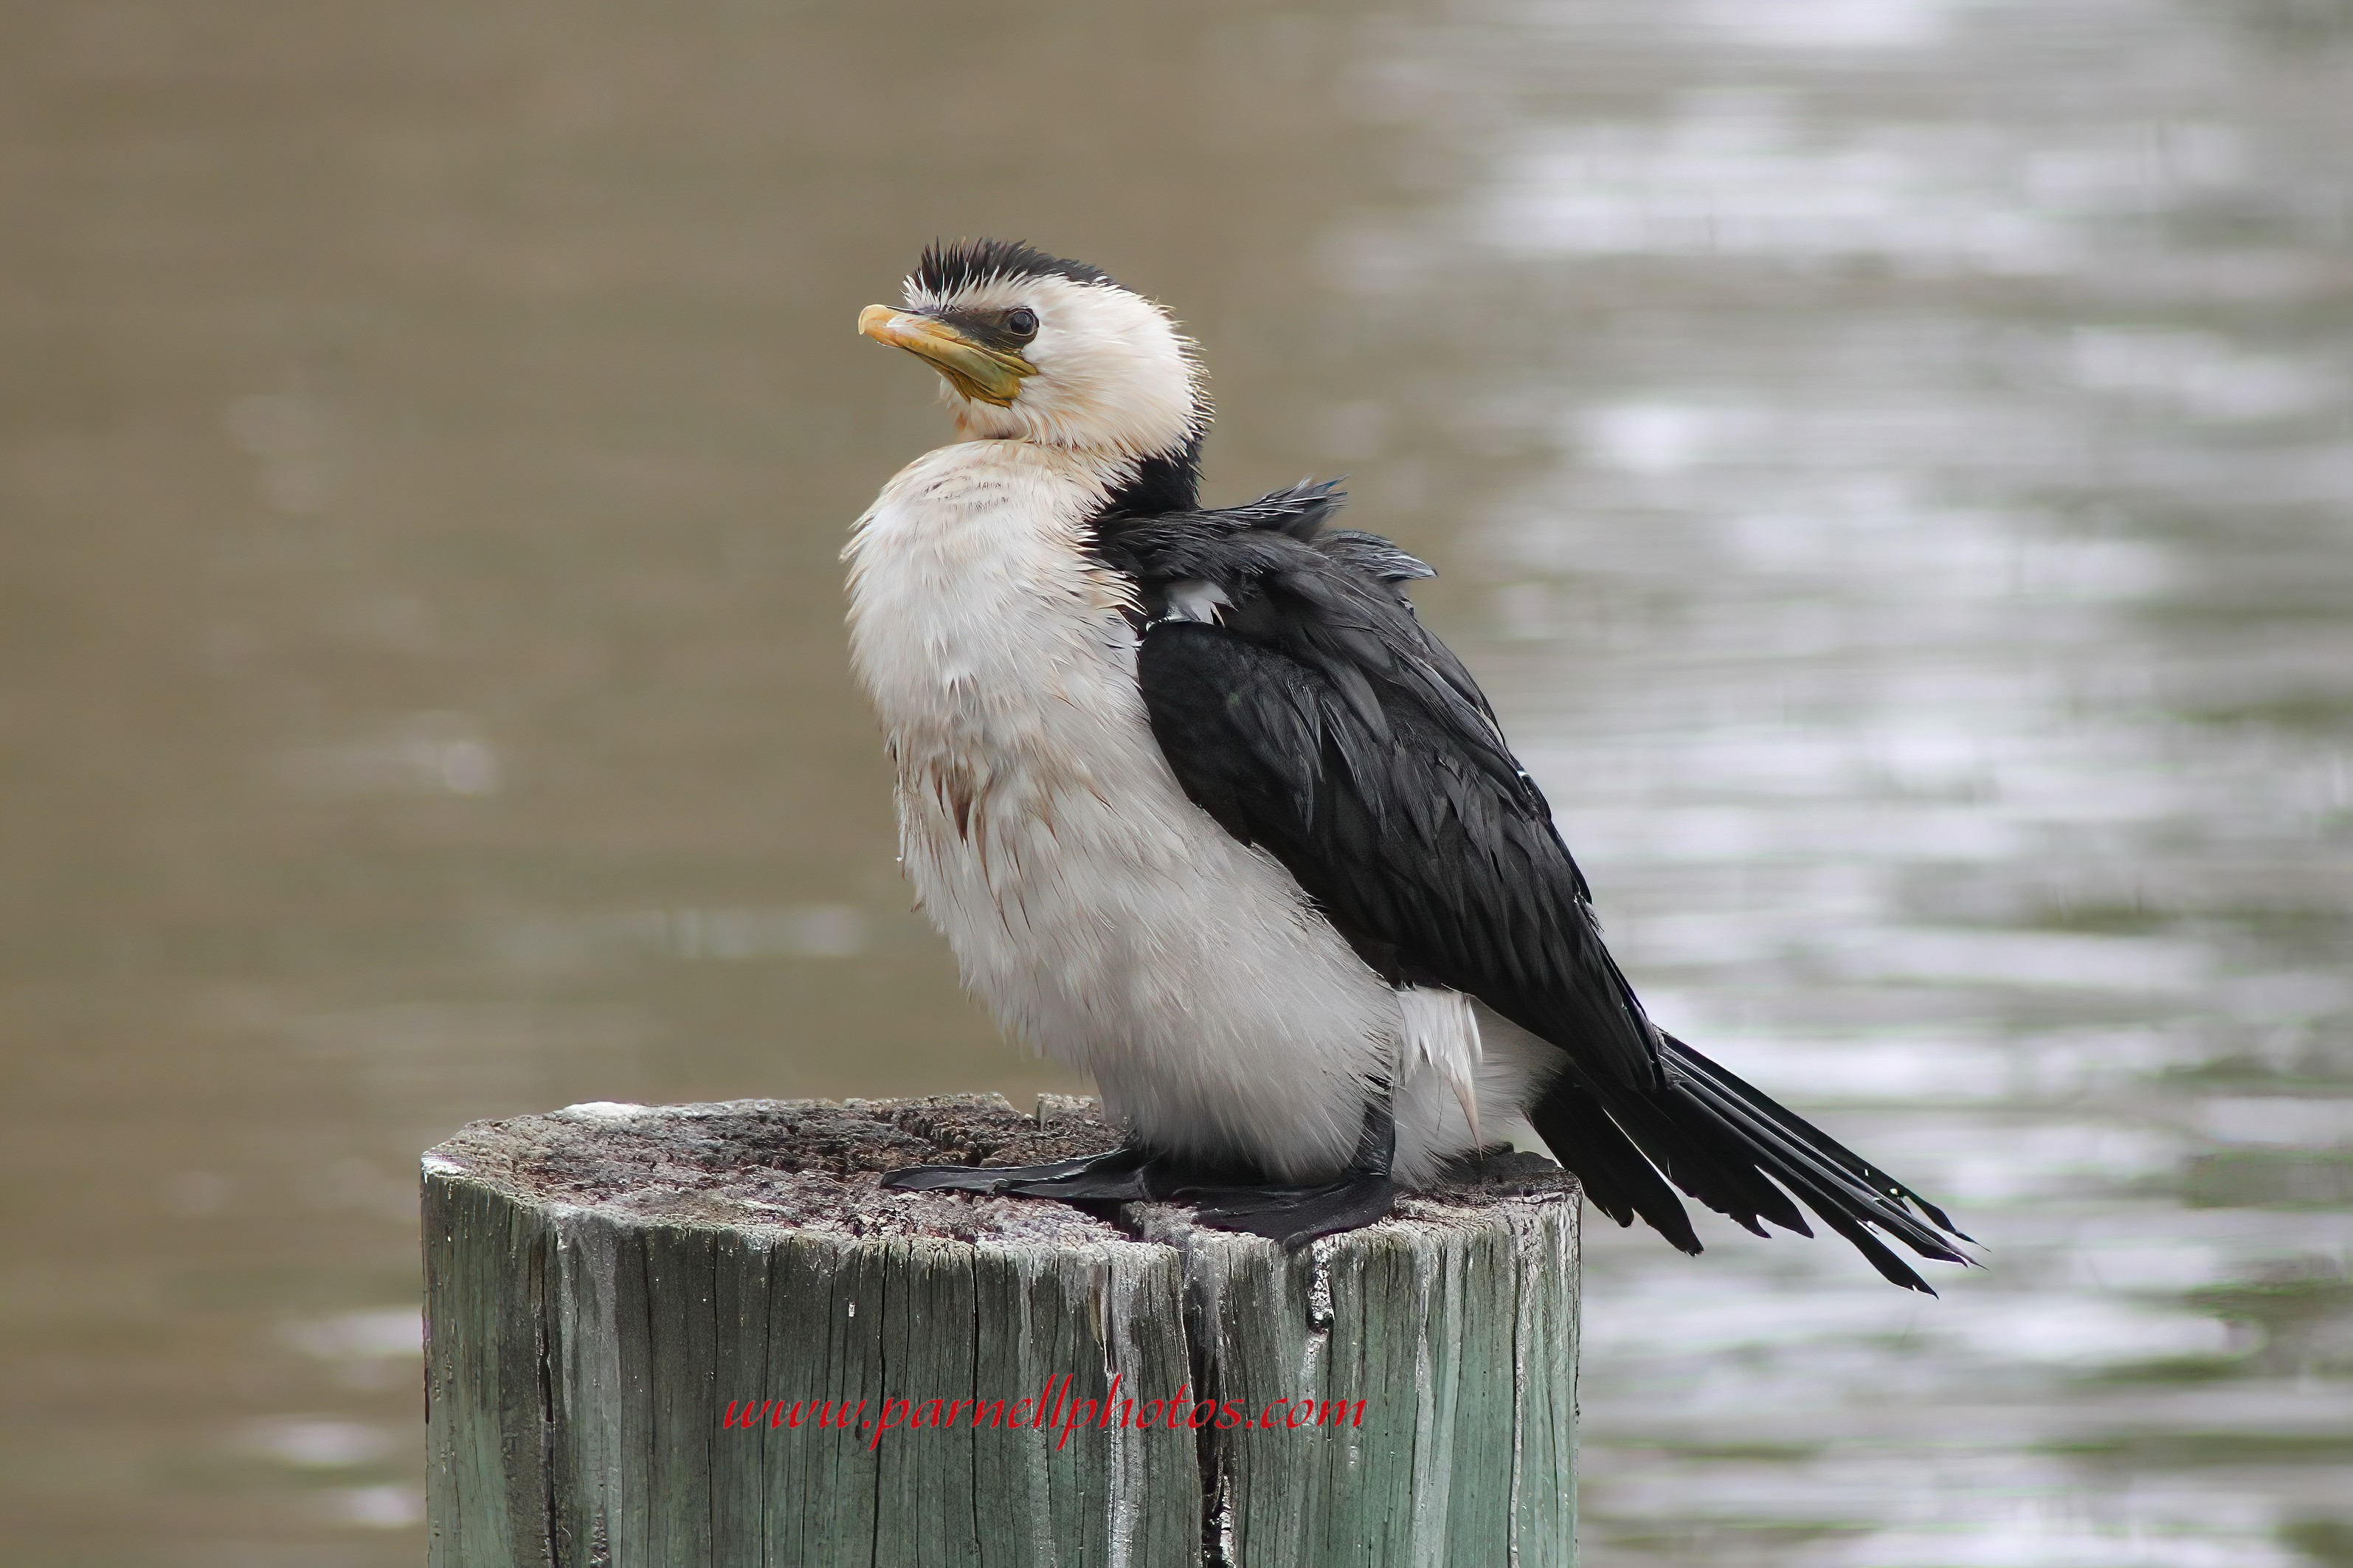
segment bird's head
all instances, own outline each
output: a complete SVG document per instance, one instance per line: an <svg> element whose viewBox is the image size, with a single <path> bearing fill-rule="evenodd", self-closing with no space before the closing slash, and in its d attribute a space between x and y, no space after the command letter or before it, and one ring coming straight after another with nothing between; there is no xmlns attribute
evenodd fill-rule
<svg viewBox="0 0 2353 1568"><path fill-rule="evenodd" d="M960 430L968 437L1019 438L1121 459L1138 459L1184 451L1204 429L1209 413L1190 345L1164 309L1082 263L1056 258L1018 243L982 240L929 247L905 284L903 306L870 305L860 315L860 333L923 357L938 371Z"/></svg>

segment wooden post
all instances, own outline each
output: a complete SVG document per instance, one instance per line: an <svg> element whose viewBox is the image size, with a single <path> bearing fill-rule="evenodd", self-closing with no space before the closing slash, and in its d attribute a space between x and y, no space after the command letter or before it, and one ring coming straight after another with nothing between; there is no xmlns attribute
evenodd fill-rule
<svg viewBox="0 0 2353 1568"><path fill-rule="evenodd" d="M1545 1161L1507 1155L1436 1193L1405 1198L1396 1219L1287 1255L1267 1241L1198 1228L1181 1206L1132 1209L1141 1237L1058 1203L881 1192L878 1173L918 1162L1027 1163L1107 1148L1114 1138L1083 1101L1049 1098L1032 1118L992 1096L894 1101L749 1101L666 1108L602 1105L470 1126L424 1158L431 1565L437 1568L963 1567L1553 1567L1573 1563L1577 1207L1575 1183Z"/></svg>

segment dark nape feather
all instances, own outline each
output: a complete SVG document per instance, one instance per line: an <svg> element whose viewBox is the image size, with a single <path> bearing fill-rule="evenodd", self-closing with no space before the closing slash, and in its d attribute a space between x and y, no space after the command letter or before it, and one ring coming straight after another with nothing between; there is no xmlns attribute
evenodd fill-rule
<svg viewBox="0 0 2353 1568"><path fill-rule="evenodd" d="M1089 264L1051 256L1019 241L984 239L946 242L934 240L923 253L910 281L919 289L935 296L949 296L966 288L995 279L1053 276L1084 283L1109 283L1109 276Z"/></svg>
<svg viewBox="0 0 2353 1568"><path fill-rule="evenodd" d="M1097 535L1134 520L1191 513L1197 507L1202 434L1197 432L1185 447L1174 452L1148 457L1137 463L1134 472L1112 491L1092 523Z"/></svg>
<svg viewBox="0 0 2353 1568"><path fill-rule="evenodd" d="M1325 518L1345 500L1335 482L1306 481L1236 507L1203 510L1196 507L1200 438L1197 436L1183 452L1144 459L1135 476L1114 491L1092 521L1095 554L1115 569L1146 582L1199 576L1213 582L1232 574L1234 551L1250 551L1247 536L1257 531L1303 543L1315 539ZM1188 565L1209 567L1214 563L1225 571L1187 570ZM1181 471L1183 483L1171 482Z"/></svg>
<svg viewBox="0 0 2353 1568"><path fill-rule="evenodd" d="M1625 1225L1639 1215L1685 1252L1701 1248L1677 1189L1761 1236L1768 1224L1811 1235L1801 1204L1898 1286L1929 1289L1880 1237L1941 1261L1968 1262L1939 1232L1957 1237L1945 1215L1822 1132L1651 1024L1602 942L1585 880L1559 838L1542 794L1512 755L1482 692L1451 653L1419 626L1399 586L1430 569L1378 536L1324 527L1342 498L1333 485L1301 484L1236 508L1153 512L1124 502L1094 520L1096 554L1136 582L1145 605L1136 671L1155 735L1187 795L1230 833L1280 860L1364 960L1393 983L1440 985L1473 995L1562 1052L1561 1068L1526 1114L1600 1210ZM1212 584L1224 601L1217 625L1153 612L1178 581Z"/></svg>

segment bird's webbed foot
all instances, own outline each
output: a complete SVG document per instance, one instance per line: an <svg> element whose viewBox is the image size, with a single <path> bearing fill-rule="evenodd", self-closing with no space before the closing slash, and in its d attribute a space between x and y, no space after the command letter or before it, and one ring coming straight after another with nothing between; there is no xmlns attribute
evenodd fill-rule
<svg viewBox="0 0 2353 1568"><path fill-rule="evenodd" d="M1253 1182L1236 1171L1197 1168L1129 1144L1092 1156L1021 1167L917 1166L887 1173L880 1181L883 1188L904 1191L951 1191L981 1194L1054 1199L1109 1216L1124 1204L1181 1202L1194 1206L1198 1222L1210 1228L1260 1235L1293 1249L1318 1237L1369 1225L1390 1213L1397 1189L1391 1178L1395 1126L1386 1089L1366 1109L1359 1143L1349 1169L1334 1182L1310 1185Z"/></svg>
<svg viewBox="0 0 2353 1568"><path fill-rule="evenodd" d="M1271 1186L1202 1190L1187 1195L1196 1205L1196 1221L1210 1228L1259 1235L1292 1250L1324 1236L1359 1228L1388 1215L1398 1188L1386 1173L1358 1173L1324 1185L1309 1187Z"/></svg>
<svg viewBox="0 0 2353 1568"><path fill-rule="evenodd" d="M1271 1184L1187 1187L1174 1194L1195 1205L1197 1221L1208 1227L1263 1236L1291 1251L1324 1236L1362 1227L1389 1215L1398 1190L1391 1174L1394 1152L1394 1120L1386 1089L1366 1106L1358 1146L1350 1168L1334 1182L1314 1185Z"/></svg>
<svg viewBox="0 0 2353 1568"><path fill-rule="evenodd" d="M1155 1195L1147 1176L1153 1161L1145 1152L1129 1144L1099 1154L1029 1166L988 1167L945 1165L911 1167L885 1173L880 1182L884 1188L907 1191L956 1191L983 1194L1050 1198L1075 1204L1113 1204L1149 1200Z"/></svg>

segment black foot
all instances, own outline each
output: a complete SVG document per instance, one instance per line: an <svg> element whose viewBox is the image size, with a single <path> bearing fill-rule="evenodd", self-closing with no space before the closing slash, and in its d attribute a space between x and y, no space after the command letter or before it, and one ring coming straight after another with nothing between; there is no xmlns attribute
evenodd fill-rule
<svg viewBox="0 0 2353 1568"><path fill-rule="evenodd" d="M958 1191L987 1194L1051 1198L1079 1204L1115 1203L1150 1200L1155 1194L1146 1176L1151 1162L1143 1152L1124 1146L1097 1155L1024 1167L918 1166L888 1173L880 1181L884 1188L915 1191Z"/></svg>
<svg viewBox="0 0 2353 1568"><path fill-rule="evenodd" d="M1312 1186L1202 1183L1180 1194L1197 1205L1197 1221L1209 1227L1263 1236L1292 1251L1318 1237L1370 1225L1390 1213L1397 1189L1390 1176L1395 1142L1392 1109L1385 1089L1366 1103L1357 1147L1349 1169L1335 1182Z"/></svg>
<svg viewBox="0 0 2353 1568"><path fill-rule="evenodd" d="M1260 1235L1292 1251L1321 1237L1358 1228L1389 1215L1398 1188L1385 1173L1364 1173L1322 1187L1202 1188L1185 1194L1197 1205L1197 1222L1212 1228Z"/></svg>
<svg viewBox="0 0 2353 1568"><path fill-rule="evenodd" d="M1212 1228L1260 1235L1293 1250L1318 1237L1366 1226L1390 1213L1397 1189L1389 1175L1394 1145L1393 1121L1386 1092L1367 1105L1357 1151L1348 1172L1334 1183L1312 1186L1252 1184L1236 1171L1190 1168L1129 1145L1092 1156L1024 1167L918 1166L888 1173L880 1181L884 1188L911 1191L945 1191L1054 1199L1110 1216L1119 1205L1139 1202L1183 1202L1196 1205L1198 1222Z"/></svg>

